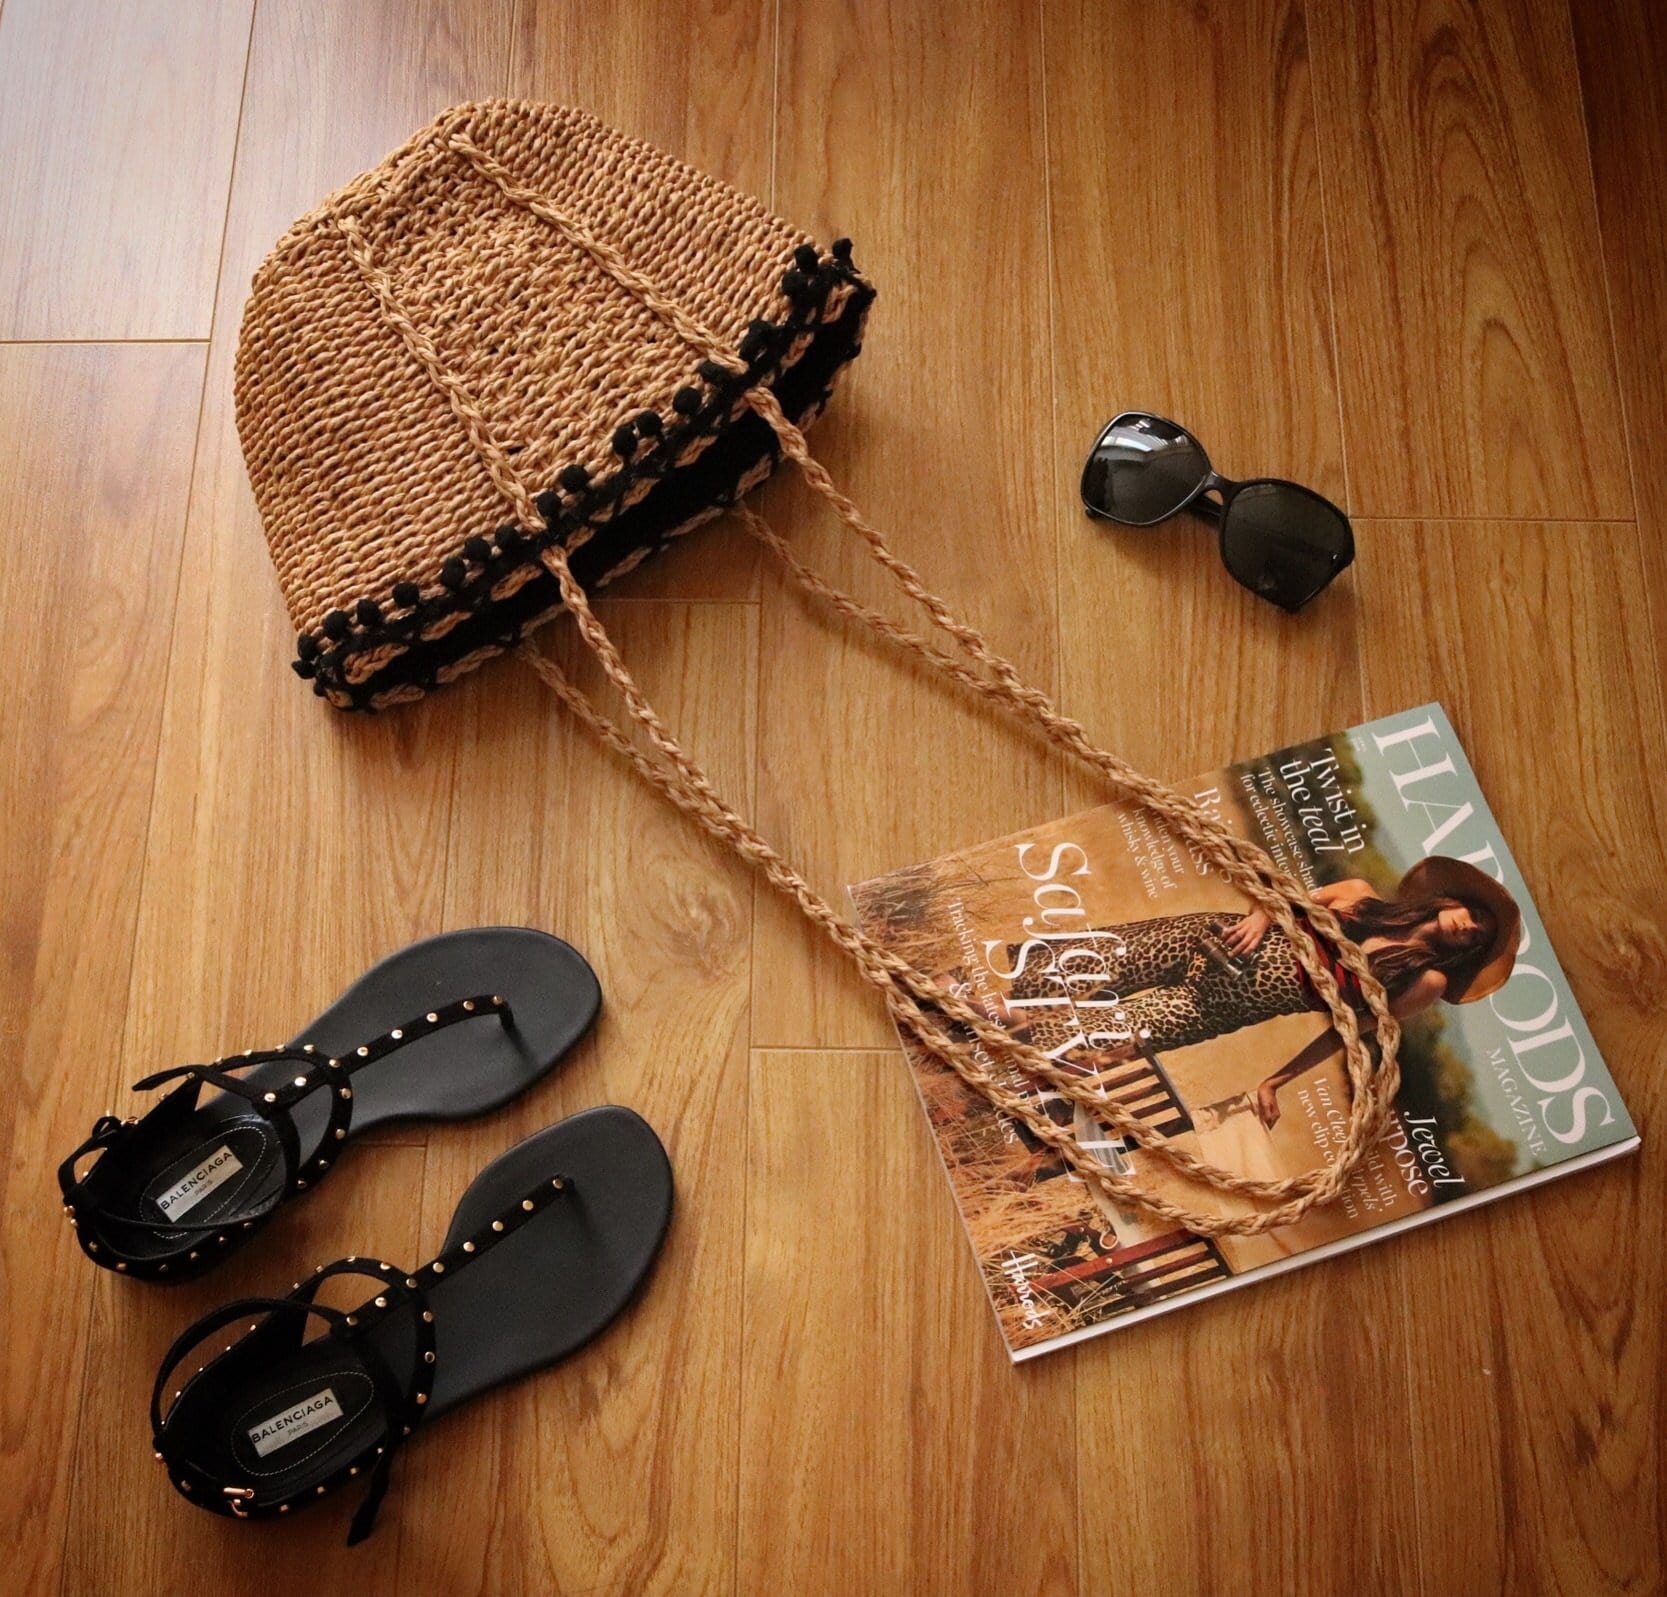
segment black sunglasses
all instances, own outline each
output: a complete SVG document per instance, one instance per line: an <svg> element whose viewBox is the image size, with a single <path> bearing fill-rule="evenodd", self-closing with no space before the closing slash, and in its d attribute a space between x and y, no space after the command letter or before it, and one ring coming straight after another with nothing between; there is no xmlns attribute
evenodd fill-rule
<svg viewBox="0 0 1667 1597"><path fill-rule="evenodd" d="M1318 595L1354 558L1354 541L1348 517L1325 497L1294 483L1270 477L1234 482L1216 473L1203 447L1183 427L1150 413L1130 410L1115 417L1100 434L1088 456L1081 479L1081 499L1088 513L1129 526L1151 526L1187 509L1218 525L1220 558L1232 576L1252 592L1293 613Z"/></svg>

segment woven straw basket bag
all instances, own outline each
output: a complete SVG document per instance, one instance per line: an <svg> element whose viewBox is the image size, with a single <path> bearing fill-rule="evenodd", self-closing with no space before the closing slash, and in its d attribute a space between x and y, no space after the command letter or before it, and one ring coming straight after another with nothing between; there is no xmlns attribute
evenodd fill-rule
<svg viewBox="0 0 1667 1597"><path fill-rule="evenodd" d="M1110 1198L1210 1236L1270 1230L1336 1198L1383 1125L1397 1086L1398 1027L1361 953L1296 880L1189 801L1099 748L925 585L811 456L803 433L856 353L874 291L855 268L847 240L825 248L751 199L582 113L544 104L499 101L456 106L292 227L254 277L235 369L238 425L261 518L298 640L296 670L333 706L377 710L415 698L515 648L581 722L667 798L757 868L857 964L903 1031ZM1285 929L1342 1039L1354 1098L1345 1141L1332 1160L1297 1176L1265 1181L1215 1166L1159 1134L844 920L721 795L649 704L587 597L692 526L730 508L809 594L1005 709L1103 776L1109 796L1142 807ZM949 645L937 645L823 580L742 499L785 456ZM1016 1069L1086 1107L1197 1195L1180 1201L1105 1167L1011 1084ZM560 613L570 616L626 710L624 727L595 707L525 635ZM1376 1034L1374 1050L1297 918L1330 941L1363 992ZM1252 1200L1223 1213L1216 1193Z"/></svg>

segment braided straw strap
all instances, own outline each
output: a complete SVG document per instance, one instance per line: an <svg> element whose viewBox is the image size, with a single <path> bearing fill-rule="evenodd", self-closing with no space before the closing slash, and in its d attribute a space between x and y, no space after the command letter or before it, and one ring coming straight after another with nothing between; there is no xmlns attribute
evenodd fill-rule
<svg viewBox="0 0 1667 1597"><path fill-rule="evenodd" d="M1399 1025L1361 950L1345 937L1335 916L1261 849L1234 834L1196 803L1093 744L1080 724L1065 715L924 584L833 482L768 387L748 389L744 401L773 431L783 452L902 591L958 647L961 661L816 576L751 510L741 509L746 524L807 592L920 658L941 674L1002 707L1103 777L1113 795L1140 808L1192 848L1284 931L1342 1041L1353 1101L1336 1158L1288 1178L1259 1179L1217 1166L1171 1142L842 917L719 793L646 698L572 572L567 551L554 543L539 553L583 639L649 746L643 747L591 703L550 659L529 645L520 652L575 716L665 797L757 870L857 965L901 1030L999 1111L1012 1117L1104 1196L1205 1236L1247 1235L1282 1227L1336 1199L1385 1124L1398 1084ZM684 307L665 297L609 244L537 193L518 184L504 167L461 134L450 145L515 202L562 234L707 360L739 374L746 366ZM1259 1208L1227 1217L1195 1204L1179 1204L1137 1180L1111 1171L997 1073L996 1064L1022 1071L1074 1102L1198 1189L1256 1200ZM400 309L391 281L374 263L362 237L348 236L353 258L386 318L443 394L489 475L519 516L537 525L536 497L434 346ZM1376 1034L1377 1060L1328 966L1298 924L1298 914L1336 949L1339 962L1357 981Z"/></svg>

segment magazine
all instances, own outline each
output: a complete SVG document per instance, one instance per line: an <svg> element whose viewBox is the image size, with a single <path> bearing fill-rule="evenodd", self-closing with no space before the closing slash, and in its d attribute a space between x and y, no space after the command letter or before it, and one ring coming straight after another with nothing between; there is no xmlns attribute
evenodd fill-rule
<svg viewBox="0 0 1667 1597"><path fill-rule="evenodd" d="M1021 1360L1629 1152L1639 1140L1452 727L1439 705L1431 704L1215 772L1183 787L1238 834L1252 838L1334 912L1386 988L1402 1023L1401 1082L1390 1125L1334 1202L1277 1231L1209 1239L1115 1204L923 1050L904 1042L920 1095L1011 1357ZM1341 1046L1287 937L1151 818L1130 805L1112 804L851 888L865 930L1144 1122L1214 1164L1266 1179L1295 1175L1334 1155L1351 1105ZM1006 1077L1103 1164L1190 1205L1232 1215L1251 1201L1183 1181L1167 1163L1114 1135L1087 1109L1013 1070Z"/></svg>

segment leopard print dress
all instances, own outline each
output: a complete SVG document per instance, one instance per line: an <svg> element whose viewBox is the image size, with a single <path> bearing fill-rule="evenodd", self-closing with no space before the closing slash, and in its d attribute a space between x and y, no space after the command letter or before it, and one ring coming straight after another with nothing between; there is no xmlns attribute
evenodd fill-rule
<svg viewBox="0 0 1667 1597"><path fill-rule="evenodd" d="M1193 1045L1273 1018L1321 1007L1285 934L1273 927L1250 955L1234 959L1221 947L1220 936L1241 914L1204 912L1101 927L1078 934L1008 946L1008 969L1015 970L1006 998L1011 1027L1043 1052L1059 1057L1076 1048L1110 1048L1133 1038L1142 1052L1161 1052Z"/></svg>

